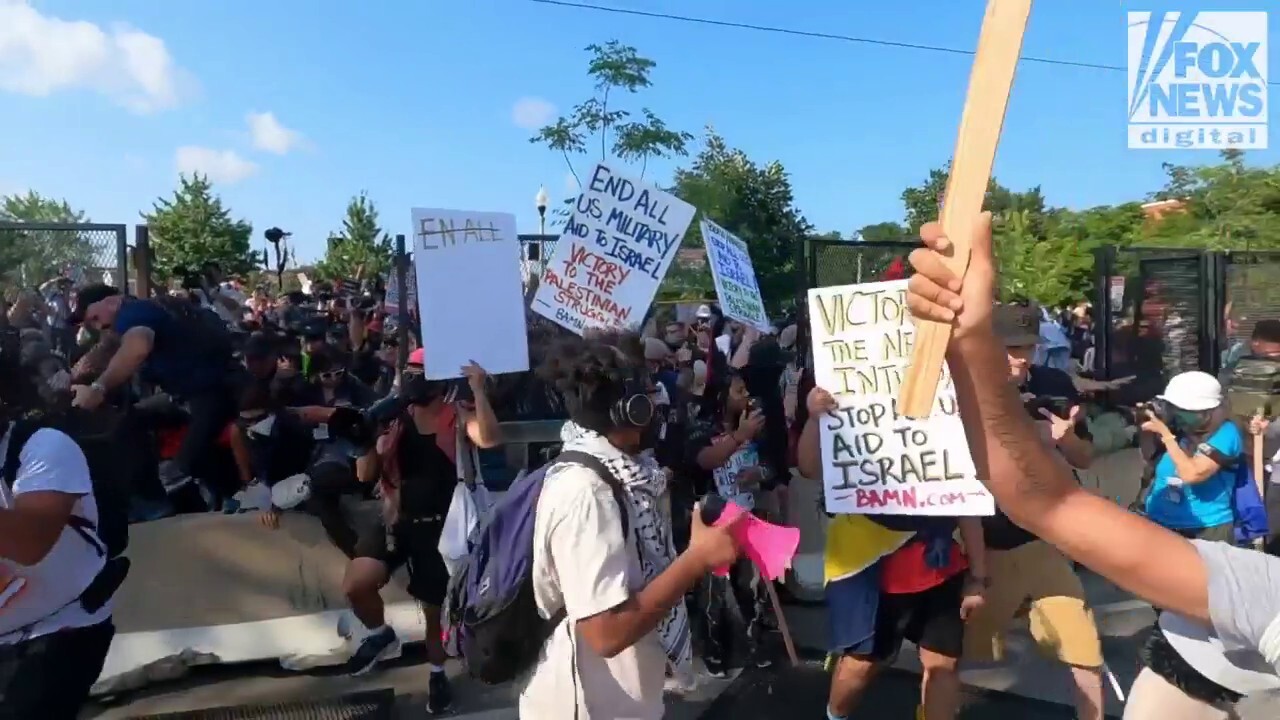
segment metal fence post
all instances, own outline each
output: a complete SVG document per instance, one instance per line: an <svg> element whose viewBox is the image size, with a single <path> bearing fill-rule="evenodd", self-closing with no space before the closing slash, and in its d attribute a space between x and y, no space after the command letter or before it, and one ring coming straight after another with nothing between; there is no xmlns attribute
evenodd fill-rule
<svg viewBox="0 0 1280 720"><path fill-rule="evenodd" d="M1105 379L1111 379L1112 369L1112 322L1115 309L1112 307L1110 286L1115 270L1116 248L1112 245L1105 245L1094 250L1094 282L1096 296L1094 306L1094 367L1090 369Z"/></svg>
<svg viewBox="0 0 1280 720"><path fill-rule="evenodd" d="M116 262L119 278L116 284L123 292L128 293L129 289L128 233L126 225L119 225L115 227L116 241Z"/></svg>
<svg viewBox="0 0 1280 720"><path fill-rule="evenodd" d="M141 224L134 227L134 263L136 278L135 296L142 298L151 297L153 290L152 283L151 250L149 240L149 225Z"/></svg>
<svg viewBox="0 0 1280 720"><path fill-rule="evenodd" d="M1201 258L1201 270L1205 290L1202 296L1200 334L1200 359L1201 369L1215 375L1221 370L1224 327L1226 318L1227 292L1226 269L1231 260L1228 254L1220 251L1204 252Z"/></svg>
<svg viewBox="0 0 1280 720"><path fill-rule="evenodd" d="M397 368L402 371L407 364L409 352L408 346L410 317L408 308L409 298L407 282L408 266L405 235L397 234L395 238L395 272L400 294L398 309L398 339Z"/></svg>

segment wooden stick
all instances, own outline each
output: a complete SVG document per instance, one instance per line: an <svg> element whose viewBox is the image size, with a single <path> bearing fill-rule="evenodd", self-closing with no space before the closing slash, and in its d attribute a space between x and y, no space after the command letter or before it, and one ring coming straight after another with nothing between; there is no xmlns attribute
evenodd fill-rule
<svg viewBox="0 0 1280 720"><path fill-rule="evenodd" d="M945 262L961 278L967 270L971 249L970 237L982 211L1032 0L988 0L941 214L942 228L953 246ZM923 419L931 414L952 329L949 323L917 321L912 358L899 393L900 412L908 418Z"/></svg>
<svg viewBox="0 0 1280 720"><path fill-rule="evenodd" d="M783 608L772 581L762 575L759 580L764 586L774 609L779 631L783 638L785 649L793 666L798 667L800 662L796 648L786 620Z"/></svg>

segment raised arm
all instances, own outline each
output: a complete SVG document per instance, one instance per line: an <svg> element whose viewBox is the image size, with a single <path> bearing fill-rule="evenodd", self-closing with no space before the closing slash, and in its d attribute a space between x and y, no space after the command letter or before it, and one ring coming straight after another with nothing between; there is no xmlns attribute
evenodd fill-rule
<svg viewBox="0 0 1280 720"><path fill-rule="evenodd" d="M915 317L954 324L954 334L947 355L966 436L977 468L1002 510L1013 520L1120 587L1158 606L1208 623L1208 590L1205 564L1189 541L1080 488L1067 466L1040 439L1033 424L1026 422L1026 413L1016 390L1006 381L1006 357L990 326L995 282L989 213L973 231L971 262L962 283L943 263L942 255L951 249L935 222L920 231L926 247L912 252L911 261L917 272L910 280L908 301Z"/></svg>

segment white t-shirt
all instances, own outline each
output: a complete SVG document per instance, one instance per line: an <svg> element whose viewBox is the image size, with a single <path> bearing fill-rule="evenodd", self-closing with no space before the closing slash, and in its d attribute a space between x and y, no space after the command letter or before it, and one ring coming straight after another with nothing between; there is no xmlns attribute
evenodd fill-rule
<svg viewBox="0 0 1280 720"><path fill-rule="evenodd" d="M66 527L48 554L36 565L26 567L0 557L0 644L9 644L66 629L91 626L108 619L112 613L110 601L95 614L88 614L78 601L79 596L101 570L106 561L87 540L70 527ZM19 454L20 466L11 491L0 481L0 507L12 509L15 497L29 492L50 491L79 495L72 513L97 525L98 515L86 460L79 446L63 432L42 428L31 435ZM10 434L7 428L0 444L0 459L7 454Z"/></svg>
<svg viewBox="0 0 1280 720"><path fill-rule="evenodd" d="M610 659L602 658L572 631L573 623L619 606L644 585L633 537L622 538L620 508L608 485L587 468L569 464L556 467L546 479L537 507L534 532L533 587L540 613L548 618L564 607L568 620L554 630L521 694L519 708L521 720L658 720L665 713L663 696L666 657L655 631Z"/></svg>

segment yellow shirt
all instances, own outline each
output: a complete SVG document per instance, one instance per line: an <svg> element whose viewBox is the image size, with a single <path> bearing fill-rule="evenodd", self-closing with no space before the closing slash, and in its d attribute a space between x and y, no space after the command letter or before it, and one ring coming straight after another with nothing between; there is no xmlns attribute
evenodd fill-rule
<svg viewBox="0 0 1280 720"><path fill-rule="evenodd" d="M824 557L824 579L828 583L855 575L904 545L915 533L910 531L902 532L885 528L862 515L837 515L828 524Z"/></svg>

